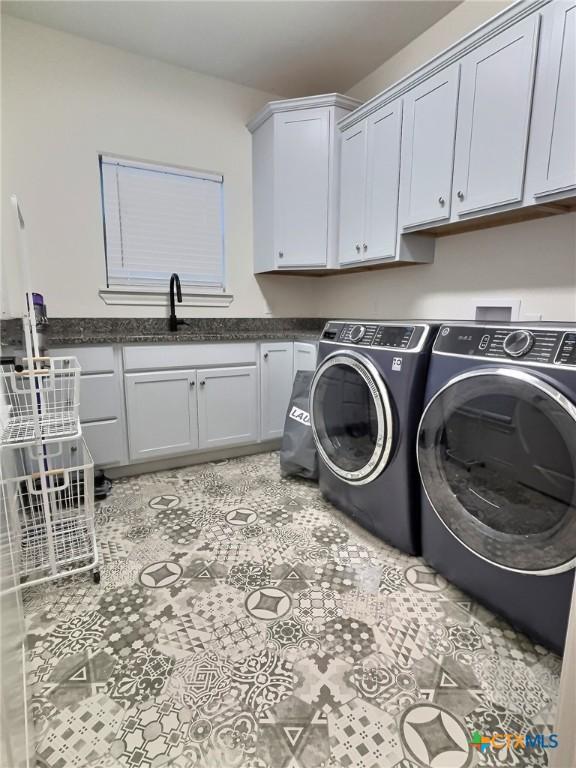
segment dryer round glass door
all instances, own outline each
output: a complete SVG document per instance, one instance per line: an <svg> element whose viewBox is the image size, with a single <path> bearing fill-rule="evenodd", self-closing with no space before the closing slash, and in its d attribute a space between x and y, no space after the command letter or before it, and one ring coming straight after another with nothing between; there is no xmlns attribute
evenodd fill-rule
<svg viewBox="0 0 576 768"><path fill-rule="evenodd" d="M317 369L312 383L311 394L311 421L317 448L324 462L335 475L352 484L363 484L371 481L383 471L389 459L393 436L390 400L385 384L373 363L363 356L353 352L337 352L326 358Z"/></svg>
<svg viewBox="0 0 576 768"><path fill-rule="evenodd" d="M424 489L433 508L447 528L469 549L491 563L510 570L544 574L564 571L576 564L576 406L548 382L527 372L507 369L481 369L455 378L430 401L421 419L418 440L418 462Z"/></svg>

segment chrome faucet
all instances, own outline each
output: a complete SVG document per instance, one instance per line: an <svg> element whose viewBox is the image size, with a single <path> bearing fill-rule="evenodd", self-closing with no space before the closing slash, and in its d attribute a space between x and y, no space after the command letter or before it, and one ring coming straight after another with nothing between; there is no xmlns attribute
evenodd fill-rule
<svg viewBox="0 0 576 768"><path fill-rule="evenodd" d="M175 308L174 285L176 285L176 294L178 303L182 303L182 297L180 280L177 273L172 273L170 280L169 294L170 302L169 331L174 332L178 331L178 326L184 324L184 321L177 318Z"/></svg>

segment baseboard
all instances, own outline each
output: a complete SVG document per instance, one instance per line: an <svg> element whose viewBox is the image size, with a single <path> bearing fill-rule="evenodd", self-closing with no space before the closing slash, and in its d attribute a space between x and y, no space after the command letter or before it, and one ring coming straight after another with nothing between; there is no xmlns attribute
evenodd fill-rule
<svg viewBox="0 0 576 768"><path fill-rule="evenodd" d="M113 479L185 467L225 459L270 452L279 449L281 443L280 439L276 439L248 445L225 448L209 451L197 452L181 456L177 456L150 461L120 466L108 467L104 470L107 477Z"/></svg>

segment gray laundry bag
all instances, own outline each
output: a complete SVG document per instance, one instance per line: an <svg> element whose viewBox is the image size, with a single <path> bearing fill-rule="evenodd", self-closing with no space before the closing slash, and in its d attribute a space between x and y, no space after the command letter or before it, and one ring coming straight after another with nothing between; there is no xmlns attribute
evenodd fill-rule
<svg viewBox="0 0 576 768"><path fill-rule="evenodd" d="M280 464L282 476L299 476L314 480L318 480L318 458L310 420L309 401L311 384L314 373L310 371L298 371L295 378L289 407L287 412L280 454Z"/></svg>

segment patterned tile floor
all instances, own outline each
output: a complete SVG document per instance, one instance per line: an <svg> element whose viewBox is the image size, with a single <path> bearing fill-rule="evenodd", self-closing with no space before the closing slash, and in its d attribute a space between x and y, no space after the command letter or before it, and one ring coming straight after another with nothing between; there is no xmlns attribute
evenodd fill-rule
<svg viewBox="0 0 576 768"><path fill-rule="evenodd" d="M96 510L103 582L97 587L85 573L25 592L31 682L39 768L282 768L466 768L470 766L546 766L546 750L490 749L481 753L470 744L473 732L549 734L554 718L560 660L463 595L423 563L380 543L324 501L313 483L280 478L277 454L267 454L116 481L111 496Z"/></svg>

